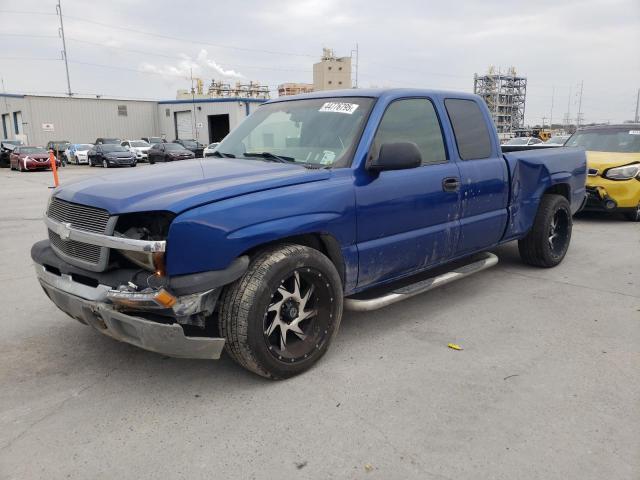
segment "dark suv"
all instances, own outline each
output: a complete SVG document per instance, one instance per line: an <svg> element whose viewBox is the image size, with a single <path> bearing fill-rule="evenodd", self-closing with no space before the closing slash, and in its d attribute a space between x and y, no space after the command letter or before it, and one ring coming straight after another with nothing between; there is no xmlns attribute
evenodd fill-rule
<svg viewBox="0 0 640 480"><path fill-rule="evenodd" d="M52 140L47 143L46 148L48 150L53 150L56 158L61 161L63 166L67 165L68 160L66 157L65 150L69 147L70 143L68 140Z"/></svg>
<svg viewBox="0 0 640 480"><path fill-rule="evenodd" d="M95 140L94 145L111 144L115 144L120 145L121 143L121 139L117 138L106 138L100 137Z"/></svg>
<svg viewBox="0 0 640 480"><path fill-rule="evenodd" d="M204 145L200 143L193 139L177 139L173 142L182 145L186 149L194 153L196 158L203 158Z"/></svg>
<svg viewBox="0 0 640 480"><path fill-rule="evenodd" d="M172 161L190 159L194 158L194 153L191 151L184 148L181 144L173 143L160 143L152 145L148 152L148 160L151 165L157 162L168 162Z"/></svg>

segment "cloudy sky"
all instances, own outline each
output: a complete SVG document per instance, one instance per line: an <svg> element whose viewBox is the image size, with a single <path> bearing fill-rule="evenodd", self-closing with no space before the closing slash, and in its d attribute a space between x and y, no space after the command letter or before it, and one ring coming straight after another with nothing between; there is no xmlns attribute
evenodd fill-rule
<svg viewBox="0 0 640 480"><path fill-rule="evenodd" d="M473 91L473 73L484 73L491 64L504 70L511 66L528 78L526 120L532 124L541 122L543 117L561 120L569 106L573 119L577 113L579 82L584 81L582 107L584 122L622 121L633 118L640 81L640 0L516 1L337 0L205 1L180 2L161 0L87 2L78 0L62 0L72 91L81 94L154 99L174 99L176 88L190 88L189 69L208 83L211 78L233 81L257 80L273 89L281 82L312 82L312 64L318 60L323 47L332 47L339 56L347 56L359 44L359 86L440 88ZM55 0L0 0L0 73L7 93L64 93L66 89L64 66L61 60Z"/></svg>

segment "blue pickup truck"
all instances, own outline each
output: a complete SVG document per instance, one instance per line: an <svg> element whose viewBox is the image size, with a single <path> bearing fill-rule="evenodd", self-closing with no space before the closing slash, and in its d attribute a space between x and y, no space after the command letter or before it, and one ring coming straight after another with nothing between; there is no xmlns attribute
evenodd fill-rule
<svg viewBox="0 0 640 480"><path fill-rule="evenodd" d="M47 296L66 314L118 340L173 357L216 359L225 350L238 364L260 375L279 380L305 371L324 354L337 332L344 309L366 311L383 307L496 264L498 258L487 250L516 239L524 263L548 268L560 264L569 247L573 216L585 199L586 160L584 151L566 148L502 151L489 112L479 97L470 94L427 90L390 89L323 92L268 101L225 138L211 157L94 177L54 190L44 217L49 237L31 247L38 278Z"/></svg>

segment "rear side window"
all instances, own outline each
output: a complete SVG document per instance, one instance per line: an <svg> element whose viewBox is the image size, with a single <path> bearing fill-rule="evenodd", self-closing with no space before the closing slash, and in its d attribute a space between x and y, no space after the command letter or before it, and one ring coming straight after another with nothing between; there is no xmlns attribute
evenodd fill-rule
<svg viewBox="0 0 640 480"><path fill-rule="evenodd" d="M408 99L404 100L398 100L390 104L386 110L376 133L375 142L375 148L379 149L383 143L412 142L416 144L421 153L423 165L442 163L447 161L443 138L438 118L432 103L426 99Z"/></svg>
<svg viewBox="0 0 640 480"><path fill-rule="evenodd" d="M445 104L447 112L453 128L459 153L461 159L466 160L481 159L489 157L492 150L490 133L485 118L476 102L472 100L456 99L446 99Z"/></svg>

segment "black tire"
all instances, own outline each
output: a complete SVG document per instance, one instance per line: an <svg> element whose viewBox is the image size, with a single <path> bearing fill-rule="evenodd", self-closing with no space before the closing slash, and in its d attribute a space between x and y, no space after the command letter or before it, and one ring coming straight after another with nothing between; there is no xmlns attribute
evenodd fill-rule
<svg viewBox="0 0 640 480"><path fill-rule="evenodd" d="M102 163L102 167L105 168L109 168L109 164L107 160L105 159L103 159Z"/></svg>
<svg viewBox="0 0 640 480"><path fill-rule="evenodd" d="M263 250L254 257L248 269L242 277L227 287L222 294L219 315L220 332L226 339L225 349L232 359L245 368L259 375L272 379L283 379L302 373L314 365L325 353L338 330L342 314L343 300L342 282L334 264L324 255L313 248L292 244L284 244ZM301 302L294 305L293 296L287 298L280 291L290 294L289 289L294 290ZM291 329L294 323L296 328L302 335ZM284 326L284 345L282 338L283 329L280 325Z"/></svg>
<svg viewBox="0 0 640 480"><path fill-rule="evenodd" d="M636 209L635 211L627 212L626 211L624 215L627 220L633 222L640 222L640 204L639 204Z"/></svg>
<svg viewBox="0 0 640 480"><path fill-rule="evenodd" d="M561 263L568 249L570 243L572 227L572 218L570 205L566 198L560 195L552 194L546 194L542 198L532 227L527 236L518 241L518 245L520 256L523 262L530 265L547 268L553 267Z"/></svg>

